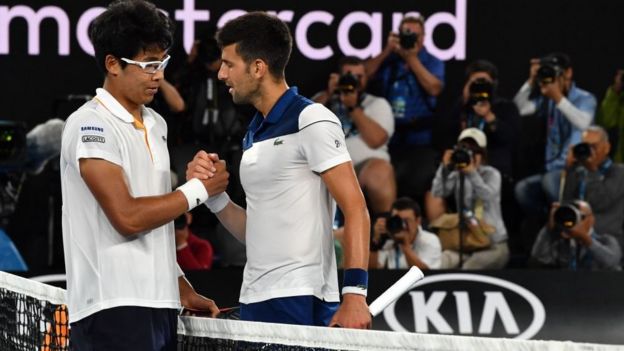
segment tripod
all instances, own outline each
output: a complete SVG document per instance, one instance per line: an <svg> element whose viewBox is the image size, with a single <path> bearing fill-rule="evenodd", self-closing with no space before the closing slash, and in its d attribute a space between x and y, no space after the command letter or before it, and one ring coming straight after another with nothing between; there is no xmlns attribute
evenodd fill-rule
<svg viewBox="0 0 624 351"><path fill-rule="evenodd" d="M467 228L465 216L465 206L464 202L465 186L465 174L460 170L458 170L459 176L459 191L457 207L458 207L458 214L459 224L458 222L459 230L458 234L459 236L459 263L458 268L461 269L463 265L463 258L464 238L463 233Z"/></svg>

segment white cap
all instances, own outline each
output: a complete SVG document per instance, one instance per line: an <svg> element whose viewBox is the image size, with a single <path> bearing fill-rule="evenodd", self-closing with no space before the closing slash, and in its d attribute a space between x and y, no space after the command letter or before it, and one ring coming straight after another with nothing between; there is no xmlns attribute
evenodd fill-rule
<svg viewBox="0 0 624 351"><path fill-rule="evenodd" d="M458 141L460 141L467 138L470 138L474 140L480 148L486 148L487 144L487 140L486 136L480 129L474 128L468 128L463 130L459 136Z"/></svg>

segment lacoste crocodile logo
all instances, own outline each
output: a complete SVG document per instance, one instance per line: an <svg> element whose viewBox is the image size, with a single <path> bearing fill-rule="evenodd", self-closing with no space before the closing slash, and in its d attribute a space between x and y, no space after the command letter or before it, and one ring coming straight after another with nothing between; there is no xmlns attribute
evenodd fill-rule
<svg viewBox="0 0 624 351"><path fill-rule="evenodd" d="M284 141L281 139L277 138L277 140L276 138L273 144L274 146L281 145L282 145Z"/></svg>

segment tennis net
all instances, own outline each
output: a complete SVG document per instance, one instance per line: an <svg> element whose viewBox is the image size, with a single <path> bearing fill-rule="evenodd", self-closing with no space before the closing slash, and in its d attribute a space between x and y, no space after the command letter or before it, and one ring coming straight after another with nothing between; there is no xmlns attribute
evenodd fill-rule
<svg viewBox="0 0 624 351"><path fill-rule="evenodd" d="M490 350L533 351L543 350L588 351L608 351L622 349L615 346L552 341L530 341L522 340L423 334L412 333L300 326L181 316L178 322L178 350L183 351L209 350L228 351L264 350L277 351L354 350L381 350L385 351L400 350L445 351L463 350L472 351ZM65 290L2 272L0 272L0 350L5 351L21 350L53 351L62 351L69 350L70 332L65 304Z"/></svg>

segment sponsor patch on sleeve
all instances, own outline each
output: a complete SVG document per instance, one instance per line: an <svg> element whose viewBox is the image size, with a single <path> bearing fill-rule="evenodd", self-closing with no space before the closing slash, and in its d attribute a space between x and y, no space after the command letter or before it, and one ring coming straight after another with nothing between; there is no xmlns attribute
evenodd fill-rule
<svg viewBox="0 0 624 351"><path fill-rule="evenodd" d="M105 143L105 138L104 136L88 135L83 135L82 138L82 142L85 143L92 142Z"/></svg>

